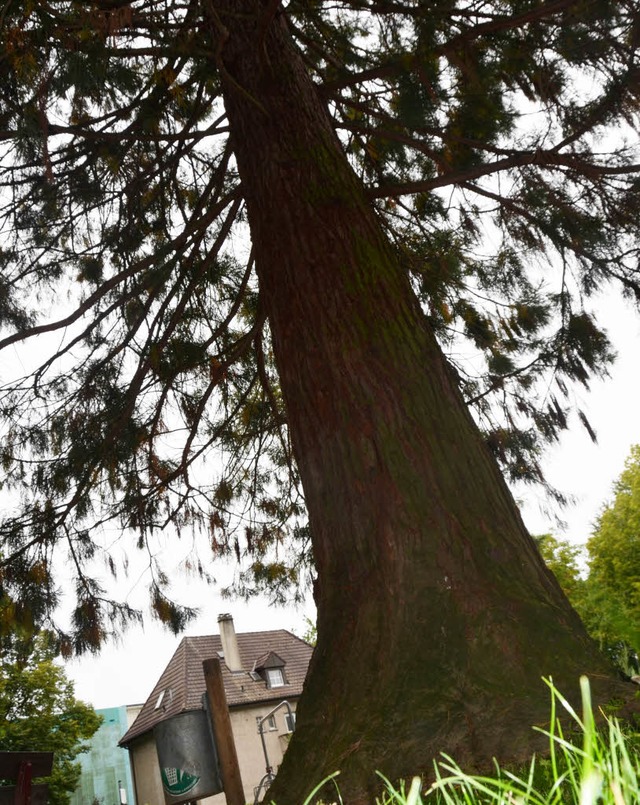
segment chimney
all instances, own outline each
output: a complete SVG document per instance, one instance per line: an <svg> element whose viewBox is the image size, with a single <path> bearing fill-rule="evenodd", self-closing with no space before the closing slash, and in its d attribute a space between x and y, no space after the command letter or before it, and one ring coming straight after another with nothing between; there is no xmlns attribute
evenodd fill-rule
<svg viewBox="0 0 640 805"><path fill-rule="evenodd" d="M233 672L243 671L232 615L228 614L220 614L218 617L218 622L224 657L224 661L228 669Z"/></svg>

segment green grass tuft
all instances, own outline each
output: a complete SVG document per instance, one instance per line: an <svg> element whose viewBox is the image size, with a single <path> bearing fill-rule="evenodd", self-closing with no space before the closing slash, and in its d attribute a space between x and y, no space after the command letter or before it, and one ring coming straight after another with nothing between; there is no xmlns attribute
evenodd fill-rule
<svg viewBox="0 0 640 805"><path fill-rule="evenodd" d="M604 728L597 729L593 712L588 678L582 677L580 681L582 701L582 717L577 713L549 680L545 680L551 692L551 726L548 731L539 730L549 738L549 757L542 759L533 757L528 767L519 773L503 769L496 763L494 776L468 775L446 754L435 764L435 782L424 792L421 778L415 777L408 787L403 783L396 787L384 778L385 792L377 805L637 805L640 801L640 756L631 736L626 734L616 718L606 717ZM569 736L565 735L557 715L560 706L570 715L576 730Z"/></svg>

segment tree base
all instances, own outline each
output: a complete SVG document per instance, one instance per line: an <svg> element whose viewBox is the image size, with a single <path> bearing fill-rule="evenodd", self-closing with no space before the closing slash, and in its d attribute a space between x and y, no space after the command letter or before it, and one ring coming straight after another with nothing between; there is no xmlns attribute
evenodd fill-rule
<svg viewBox="0 0 640 805"><path fill-rule="evenodd" d="M501 768L520 769L529 765L533 754L544 757L549 754L549 738L541 732L550 728L551 693L541 678L538 685L523 693L510 692L488 697L486 689L466 683L453 696L451 687L447 694L426 693L418 705L415 689L405 701L400 690L394 701L385 696L385 703L371 699L369 714L346 709L342 723L324 730L320 724L302 726L293 737L277 777L265 800L280 805L300 805L320 782L337 771L338 775L319 789L313 801L338 802L337 790L345 805L363 805L376 802L384 788L383 776L394 784L420 776L427 787L435 778L435 763L445 755L454 760L466 773L492 774L496 759ZM594 710L624 718L640 714L634 686L606 675L590 676ZM581 714L579 680L578 676L556 689ZM576 729L575 721L561 707L555 713L567 736ZM359 718L362 724L354 729L354 721Z"/></svg>

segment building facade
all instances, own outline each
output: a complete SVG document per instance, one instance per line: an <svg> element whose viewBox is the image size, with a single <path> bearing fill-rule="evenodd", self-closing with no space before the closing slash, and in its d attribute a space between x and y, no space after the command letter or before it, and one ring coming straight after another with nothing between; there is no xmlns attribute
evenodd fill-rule
<svg viewBox="0 0 640 805"><path fill-rule="evenodd" d="M81 775L79 783L70 800L70 805L128 805L135 805L133 778L128 754L126 750L117 745L123 733L131 727L143 705L133 705L100 709L95 712L103 717L103 722L91 740L89 750L78 756L81 767Z"/></svg>
<svg viewBox="0 0 640 805"><path fill-rule="evenodd" d="M129 749L137 805L165 805L164 787L170 784L168 778L175 770L160 768L157 749L158 731L154 729L161 722L183 723L185 714L202 713L205 688L202 661L215 657L219 658L246 801L253 802L257 790L269 767L275 771L280 763L295 725L295 711L313 649L304 641L285 630L242 633L236 634L231 616L222 614L218 620L220 634L183 639L137 716L120 741L120 746ZM223 793L200 800L207 805L220 805L225 801ZM209 753L205 750L204 766L209 763ZM193 779L200 773L193 768ZM262 721L262 736L258 728Z"/></svg>

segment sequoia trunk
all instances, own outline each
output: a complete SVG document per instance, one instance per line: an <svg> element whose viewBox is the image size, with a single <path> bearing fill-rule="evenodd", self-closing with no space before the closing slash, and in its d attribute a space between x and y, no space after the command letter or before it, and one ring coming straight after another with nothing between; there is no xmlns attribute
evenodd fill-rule
<svg viewBox="0 0 640 805"><path fill-rule="evenodd" d="M342 150L324 106L288 36L282 13L269 20L268 0L213 0L212 24L217 30L226 108L246 200L263 304L267 310L293 444L306 495L317 571L318 642L299 709L297 729L270 795L279 805L302 802L312 785L337 769L345 802L367 801L380 784L376 770L391 778L428 772L440 750L477 767L495 755L503 760L522 758L536 739L530 725L545 722L549 703L541 677L551 675L566 693L577 688L579 674L589 671L614 686L610 672L538 554L497 467L470 416L398 259Z"/></svg>

